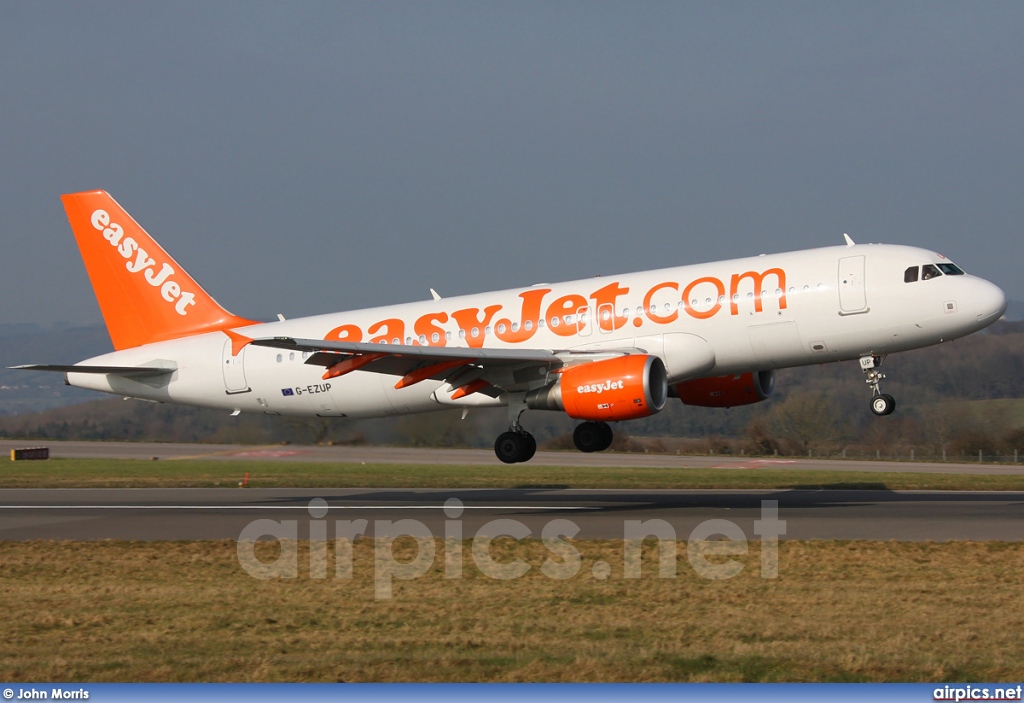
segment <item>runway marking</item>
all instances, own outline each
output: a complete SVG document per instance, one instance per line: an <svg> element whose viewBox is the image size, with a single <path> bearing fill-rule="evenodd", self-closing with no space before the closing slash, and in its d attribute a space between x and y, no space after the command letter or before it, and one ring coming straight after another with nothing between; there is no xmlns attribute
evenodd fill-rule
<svg viewBox="0 0 1024 703"><path fill-rule="evenodd" d="M207 505L37 505L0 505L0 510L303 510L318 509L339 510L443 510L447 507L443 505L369 505L347 506L310 506L306 505L272 506ZM459 506L459 510L559 510L566 511L595 510L600 508L592 506L536 506L496 505L494 506Z"/></svg>
<svg viewBox="0 0 1024 703"><path fill-rule="evenodd" d="M717 469L728 469L732 468L741 469L754 469L769 465L774 465L795 464L796 460L771 460L759 459L761 460L739 461L734 463L718 465L711 467Z"/></svg>
<svg viewBox="0 0 1024 703"><path fill-rule="evenodd" d="M236 448L220 451L169 457L163 457L168 461L183 460L206 459L214 457L272 458L279 458L310 453L308 449L284 450L280 449L279 445L271 445L263 448L255 447L250 449Z"/></svg>

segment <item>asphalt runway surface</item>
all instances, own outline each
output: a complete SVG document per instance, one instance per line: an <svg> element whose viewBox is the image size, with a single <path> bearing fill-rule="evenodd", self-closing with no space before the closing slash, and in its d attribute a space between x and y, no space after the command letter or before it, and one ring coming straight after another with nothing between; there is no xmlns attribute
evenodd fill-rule
<svg viewBox="0 0 1024 703"><path fill-rule="evenodd" d="M445 536L445 500L461 500L462 510L455 518L468 539L494 520L509 519L524 523L536 538L554 520L571 520L579 529L577 539L623 539L628 521L665 520L679 539L686 539L697 525L712 519L732 520L751 539L757 539L753 522L761 518L761 501L778 501L780 519L786 522L785 539L956 540L1024 540L1024 492L889 491L885 490L723 490L435 489L252 489L0 489L0 540L59 539L186 540L197 539L236 539L253 520L296 521L300 539L308 536L311 520L325 519L334 531L335 521L366 519L368 537L385 521L418 520L436 537ZM501 465L491 451L375 447L263 446L98 442L46 442L55 458L209 459L239 461ZM822 459L773 459L736 457L562 452L539 452L532 463L551 466L612 466L678 468L760 469L977 474L1024 474L1023 465L890 462ZM311 515L309 505L316 498L327 502L327 516ZM32 443L0 441L0 452Z"/></svg>
<svg viewBox="0 0 1024 703"><path fill-rule="evenodd" d="M72 441L36 443L21 441L1 440L0 446L1 455L8 455L11 449L35 446L49 446L53 458L94 458L179 460L184 459L210 459L240 461L265 461L388 464L502 465L491 450L406 448L355 446L315 446L283 445L261 446L175 443L85 442ZM538 451L530 465L581 467L691 468L820 470L835 471L1024 475L1024 464L896 462L814 458L780 458L717 456L684 456L663 454L554 452Z"/></svg>
<svg viewBox="0 0 1024 703"><path fill-rule="evenodd" d="M762 513L763 501L778 501L778 518L786 523L781 539L851 539L917 541L979 540L1024 541L1024 492L882 491L842 490L614 490L542 489L230 489L0 489L0 540L64 539L69 540L149 540L238 539L255 520L293 521L298 539L308 539L312 521L325 520L328 540L345 534L336 521L366 520L367 537L385 533L390 522L416 520L440 539L455 525L464 539L501 532L495 520L515 521L526 526L536 539L557 520L568 520L578 531L574 539L624 539L629 521L663 520L670 525L677 539L687 539L698 525L708 520L727 520L738 526L749 540L756 540L755 521L771 517ZM446 501L459 500L459 510L449 503L450 516L445 513Z"/></svg>

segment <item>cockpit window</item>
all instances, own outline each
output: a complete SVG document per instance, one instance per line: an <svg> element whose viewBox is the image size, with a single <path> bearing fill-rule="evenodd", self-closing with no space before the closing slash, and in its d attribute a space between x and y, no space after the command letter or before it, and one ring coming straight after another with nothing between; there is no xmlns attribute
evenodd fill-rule
<svg viewBox="0 0 1024 703"><path fill-rule="evenodd" d="M964 271L954 264L950 263L941 263L937 266L944 274L949 275L964 275Z"/></svg>
<svg viewBox="0 0 1024 703"><path fill-rule="evenodd" d="M942 275L939 270L935 265L927 264L922 267L922 280L927 280L938 277Z"/></svg>
<svg viewBox="0 0 1024 703"><path fill-rule="evenodd" d="M914 282L918 281L919 277L919 268L916 266L906 269L904 279L906 283Z"/></svg>

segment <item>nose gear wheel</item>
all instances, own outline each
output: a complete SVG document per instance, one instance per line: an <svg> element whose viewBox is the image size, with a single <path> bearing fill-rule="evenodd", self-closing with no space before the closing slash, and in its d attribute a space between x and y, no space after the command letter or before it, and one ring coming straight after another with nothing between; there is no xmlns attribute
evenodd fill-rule
<svg viewBox="0 0 1024 703"><path fill-rule="evenodd" d="M872 390L872 395L870 406L872 413L878 416L883 416L891 414L895 410L896 404L892 395L881 393L880 388L880 381L886 377L879 369L883 357L873 356L863 356L860 360L861 368L865 375L865 380Z"/></svg>

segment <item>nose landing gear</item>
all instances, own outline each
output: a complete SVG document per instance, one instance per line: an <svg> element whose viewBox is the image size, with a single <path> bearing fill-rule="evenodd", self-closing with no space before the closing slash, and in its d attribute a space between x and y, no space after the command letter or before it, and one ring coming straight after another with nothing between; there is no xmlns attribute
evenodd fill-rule
<svg viewBox="0 0 1024 703"><path fill-rule="evenodd" d="M876 356L865 356L860 358L861 367L866 376L865 380L872 390L872 396L870 406L872 413L878 416L890 415L895 410L896 404L892 395L881 393L879 385L881 380L886 376L878 370L883 358Z"/></svg>

